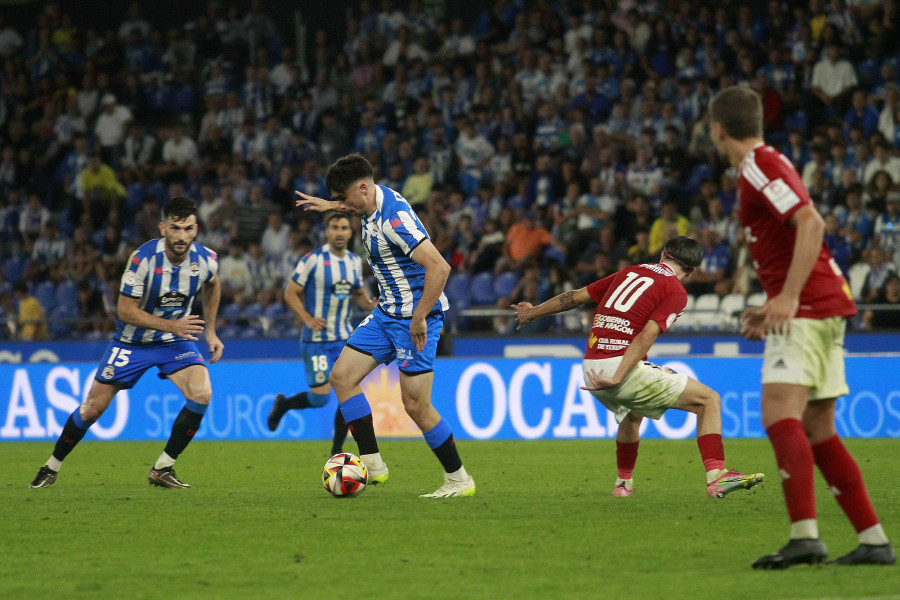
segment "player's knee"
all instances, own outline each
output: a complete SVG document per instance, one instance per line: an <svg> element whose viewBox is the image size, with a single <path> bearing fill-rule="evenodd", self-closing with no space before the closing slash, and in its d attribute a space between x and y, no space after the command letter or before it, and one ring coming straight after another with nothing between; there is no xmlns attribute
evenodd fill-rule
<svg viewBox="0 0 900 600"><path fill-rule="evenodd" d="M210 386L202 386L192 391L190 400L200 404L208 404L211 400L212 394L212 390Z"/></svg>

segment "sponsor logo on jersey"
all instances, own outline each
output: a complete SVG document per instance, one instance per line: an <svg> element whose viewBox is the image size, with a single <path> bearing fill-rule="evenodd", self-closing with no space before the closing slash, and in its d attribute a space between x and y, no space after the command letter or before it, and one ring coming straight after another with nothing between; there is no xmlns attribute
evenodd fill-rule
<svg viewBox="0 0 900 600"><path fill-rule="evenodd" d="M351 294L352 290L352 285L349 281L345 279L341 279L332 285L332 295L340 299L344 299L348 298Z"/></svg>
<svg viewBox="0 0 900 600"><path fill-rule="evenodd" d="M187 306L188 297L184 294L173 290L159 297L157 305L160 310L171 311L183 309Z"/></svg>

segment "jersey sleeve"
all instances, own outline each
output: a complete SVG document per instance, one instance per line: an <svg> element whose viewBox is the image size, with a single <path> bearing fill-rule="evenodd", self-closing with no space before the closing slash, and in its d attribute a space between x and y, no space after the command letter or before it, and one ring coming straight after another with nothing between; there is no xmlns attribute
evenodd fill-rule
<svg viewBox="0 0 900 600"><path fill-rule="evenodd" d="M595 303L599 303L602 299L606 291L611 284L616 274L610 275L587 286L586 288L591 298Z"/></svg>
<svg viewBox="0 0 900 600"><path fill-rule="evenodd" d="M208 275L206 279L206 283L211 283L215 281L218 274L219 267L218 256L216 252L204 246L201 247L205 250L208 271Z"/></svg>
<svg viewBox="0 0 900 600"><path fill-rule="evenodd" d="M314 269L316 262L315 258L312 253L306 253L299 261L291 277L292 281L293 281L302 287L306 287L308 279Z"/></svg>
<svg viewBox="0 0 900 600"><path fill-rule="evenodd" d="M354 273L351 278L352 284L352 290L356 291L362 288L363 279L362 266L362 262L360 257L356 255L353 255L351 261L352 268Z"/></svg>
<svg viewBox="0 0 900 600"><path fill-rule="evenodd" d="M149 261L146 257L142 259L138 257L138 249L131 256L129 260L128 265L122 276L120 287L120 294L135 299L140 299L143 295L148 272Z"/></svg>
<svg viewBox="0 0 900 600"><path fill-rule="evenodd" d="M670 285L661 301L651 313L648 321L655 321L659 326L662 332L667 331L684 309L687 303L687 295L683 286L679 282L675 285Z"/></svg>
<svg viewBox="0 0 900 600"><path fill-rule="evenodd" d="M405 210L398 210L388 219L384 220L383 230L388 239L400 248L404 255L410 256L414 249L424 241L430 239L424 228L419 221L417 217Z"/></svg>
<svg viewBox="0 0 900 600"><path fill-rule="evenodd" d="M763 156L757 161L746 167L744 175L751 185L759 191L758 198L770 213L782 223L788 221L797 210L810 203L808 192L795 168L780 154Z"/></svg>

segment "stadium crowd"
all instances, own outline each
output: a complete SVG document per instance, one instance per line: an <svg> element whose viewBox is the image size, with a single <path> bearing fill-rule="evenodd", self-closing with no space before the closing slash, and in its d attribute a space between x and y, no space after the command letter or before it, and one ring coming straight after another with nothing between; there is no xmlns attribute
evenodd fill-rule
<svg viewBox="0 0 900 600"><path fill-rule="evenodd" d="M147 14L148 3L131 2L118 29L96 30L52 2L43 4L32 27L19 31L0 18L0 312L4 337L104 339L113 326L119 274L132 249L158 235L159 208L171 195L186 194L199 202L201 232L197 241L219 252L223 292L221 337L264 336L265 323L284 322L280 336L298 333L280 298L284 283L299 258L324 242L321 222L293 208L294 190L327 198L323 177L328 164L348 152L362 152L376 168L378 180L407 197L454 271L447 290L455 309L540 301L567 289L583 286L630 264L658 259L660 247L673 235L690 235L704 243L705 261L686 285L693 296L744 297L759 291L736 215L735 173L717 156L710 137L707 103L718 89L735 84L754 88L764 99L766 139L791 158L826 221L826 242L860 303L897 303L900 260L900 17L896 0L810 0L806 5L778 3L598 0L495 0L472 22L429 12L443 3L357 0L347 12L345 36L332 40L324 28L311 32L305 61L298 60L292 26L275 21L259 0L241 6L209 0L192 20L178 25ZM900 326L900 311L864 311L853 325L868 329ZM582 328L579 318L552 322L559 330Z"/></svg>

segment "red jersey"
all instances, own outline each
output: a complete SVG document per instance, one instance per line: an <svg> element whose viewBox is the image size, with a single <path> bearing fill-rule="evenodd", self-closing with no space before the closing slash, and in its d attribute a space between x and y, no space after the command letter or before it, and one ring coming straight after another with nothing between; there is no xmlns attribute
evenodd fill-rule
<svg viewBox="0 0 900 600"><path fill-rule="evenodd" d="M684 309L687 302L687 293L672 268L665 263L635 265L586 286L592 300L597 302L587 346L585 359L600 359L622 356L635 337L641 332L649 321L656 321L663 332L667 330Z"/></svg>
<svg viewBox="0 0 900 600"><path fill-rule="evenodd" d="M758 277L769 299L777 296L783 287L791 261L797 233L795 228L788 224L790 217L803 206L811 205L809 195L796 170L786 157L769 145L759 144L750 151L740 165L737 186L740 218ZM848 284L823 241L817 261L801 293L797 317L821 319L837 316L849 317L856 314L856 307Z"/></svg>

